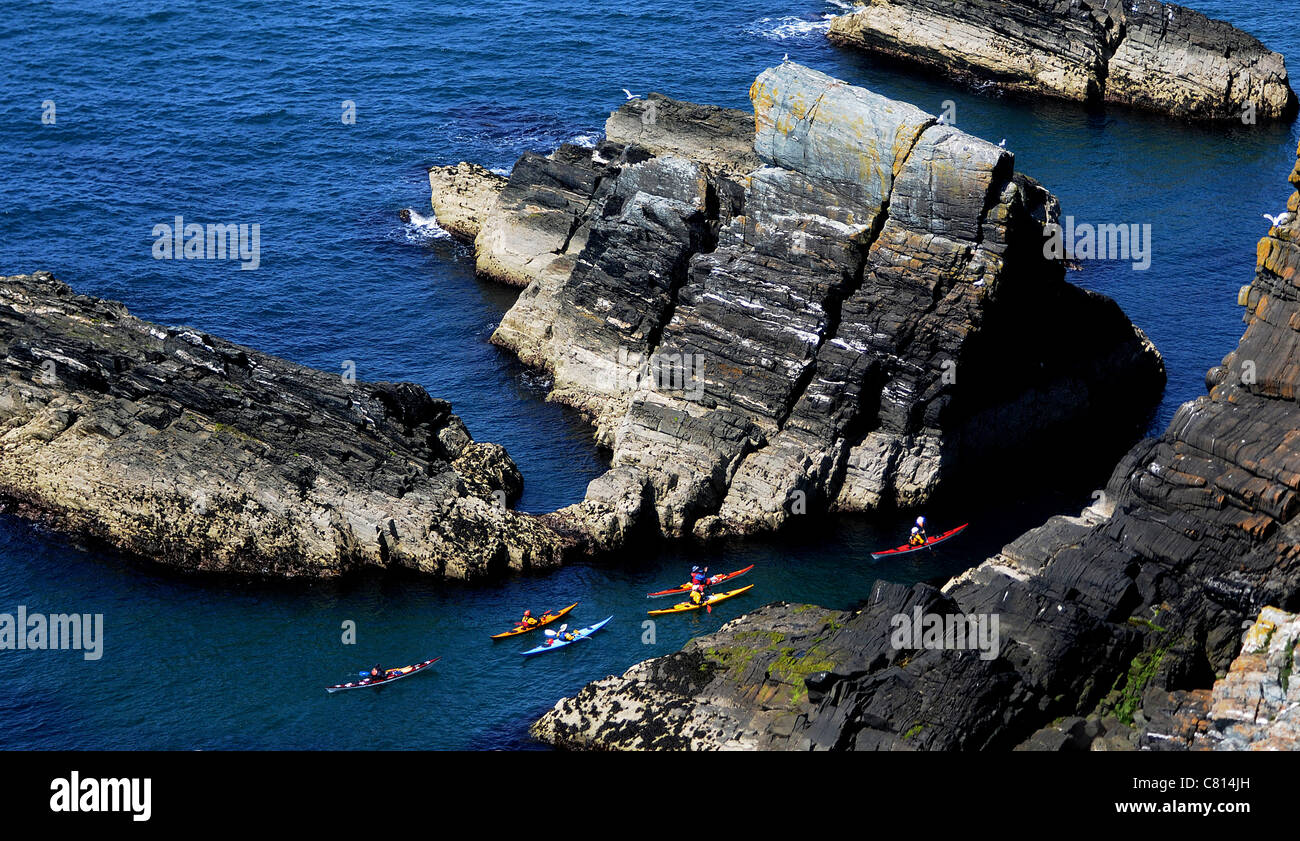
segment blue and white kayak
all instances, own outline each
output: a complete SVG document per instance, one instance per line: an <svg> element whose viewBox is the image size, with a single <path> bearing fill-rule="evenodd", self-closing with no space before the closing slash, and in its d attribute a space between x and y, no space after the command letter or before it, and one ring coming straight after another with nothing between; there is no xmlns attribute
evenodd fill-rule
<svg viewBox="0 0 1300 841"><path fill-rule="evenodd" d="M532 655L558 649L577 641L584 639L604 627L613 617L611 616L589 627L573 632L575 637L571 640L565 640L558 634L540 646L520 653L525 656Z"/></svg>

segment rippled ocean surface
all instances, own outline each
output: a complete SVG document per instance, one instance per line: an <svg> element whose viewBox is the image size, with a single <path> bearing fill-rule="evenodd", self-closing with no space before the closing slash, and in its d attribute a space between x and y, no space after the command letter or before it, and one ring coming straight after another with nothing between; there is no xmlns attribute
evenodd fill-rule
<svg viewBox="0 0 1300 841"><path fill-rule="evenodd" d="M1297 126L1205 128L1116 109L1099 116L1068 104L1030 102L985 94L829 47L823 35L837 4L791 0L748 3L449 2L290 3L0 3L0 274L49 270L81 292L122 300L141 318L187 325L328 371L353 361L361 379L413 380L452 404L478 439L504 444L525 473L524 510L547 511L576 501L604 465L575 414L544 401L545 382L486 341L516 292L476 280L466 251L432 226L399 222L399 209L428 213L427 165L470 160L504 170L525 150L548 152L562 141L593 143L626 89L745 108L750 81L783 55L937 114L951 100L959 127L1014 150L1018 168L1043 182L1079 222L1151 224L1154 237L1151 269L1135 272L1128 263L1090 263L1071 280L1115 297L1164 353L1171 379L1152 429L1163 429L1178 404L1203 392L1203 373L1233 347L1242 329L1235 291L1252 276L1256 242L1285 203L1298 134ZM972 564L1048 514L1087 503L1086 491L1053 489L1049 473L1039 486L950 513L975 522L962 539L924 559L871 565L868 551L896 543L898 524L849 520L805 534L725 546L708 558L716 571L756 563L753 591L706 616L662 618L646 643L643 593L678 583L697 553L676 547L479 587L376 577L338 585L274 586L179 579L77 547L20 521L0 518L0 610L104 613L103 659L85 662L77 652L0 652L10 677L0 687L0 748L475 748L525 746L527 723L585 682L670 650L761 603L781 599L845 606L867 595L876 577L910 582L946 576ZM235 262L154 260L152 228L179 215L187 221L260 225L261 265L246 272ZM616 619L591 641L530 661L517 654L528 645L487 640L527 605L539 610L578 600L575 624ZM1208 0L1194 7L1244 27L1300 68L1300 37L1292 11L1272 2ZM395 665L442 654L432 672L379 690L328 697L321 689L378 660ZM344 620L359 623L355 647L339 642ZM344 102L355 103L355 124L343 121Z"/></svg>

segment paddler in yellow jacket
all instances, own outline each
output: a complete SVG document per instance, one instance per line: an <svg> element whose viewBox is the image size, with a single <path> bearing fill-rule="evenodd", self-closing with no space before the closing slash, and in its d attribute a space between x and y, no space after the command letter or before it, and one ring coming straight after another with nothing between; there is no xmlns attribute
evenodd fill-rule
<svg viewBox="0 0 1300 841"><path fill-rule="evenodd" d="M912 528L908 543L912 546L924 546L927 541L927 537L925 529L926 525L924 516L918 516L916 523Z"/></svg>

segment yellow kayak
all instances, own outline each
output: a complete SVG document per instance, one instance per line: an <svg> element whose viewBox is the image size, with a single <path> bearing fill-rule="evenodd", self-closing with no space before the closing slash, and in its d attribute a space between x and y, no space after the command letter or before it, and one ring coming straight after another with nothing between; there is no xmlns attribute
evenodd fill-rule
<svg viewBox="0 0 1300 841"><path fill-rule="evenodd" d="M665 609L648 611L648 615L659 615L686 612L709 607L750 590L755 585L749 585L744 587L710 596L699 604L688 601L679 603L670 608Z"/></svg>
<svg viewBox="0 0 1300 841"><path fill-rule="evenodd" d="M565 615L575 608L578 603L574 603L557 611L548 612L539 618L535 624L531 625L518 624L511 630L490 637L494 639L507 638L535 630L556 620Z"/></svg>

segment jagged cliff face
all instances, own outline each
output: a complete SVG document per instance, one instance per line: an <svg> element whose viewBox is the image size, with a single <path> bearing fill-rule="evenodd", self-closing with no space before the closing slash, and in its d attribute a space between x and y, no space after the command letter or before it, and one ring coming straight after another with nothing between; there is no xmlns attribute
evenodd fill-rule
<svg viewBox="0 0 1300 841"><path fill-rule="evenodd" d="M8 508L74 534L104 541L126 552L179 569L288 577L330 577L360 567L405 568L451 578L471 578L506 569L559 563L563 541L536 520L506 508L522 489L522 476L500 445L476 443L449 405L410 383L366 383L307 369L189 329L154 325L131 316L121 304L77 295L46 273L0 279L0 499Z"/></svg>
<svg viewBox="0 0 1300 841"><path fill-rule="evenodd" d="M1292 117L1296 104L1282 56L1267 49L1258 40L1228 24L1179 6L1148 0L1104 0L1086 4L1071 0L970 0L957 4L943 0L870 0L858 10L834 19L828 32L831 42L939 70L978 84L1090 103L1117 103L1194 119L1239 120L1248 113L1253 121Z"/></svg>
<svg viewBox="0 0 1300 841"><path fill-rule="evenodd" d="M1244 291L1247 329L1237 349L1207 375L1208 394L1182 406L1163 436L1138 443L1117 465L1102 498L1079 517L1055 517L942 588L877 584L865 609L788 644L768 633L807 608L774 606L728 624L720 633L692 643L701 676L690 683L656 680L661 658L561 701L534 729L539 738L569 746L626 747L675 746L680 724L710 710L710 731L692 747L931 749L1036 747L1153 748L1266 745L1294 742L1294 721L1280 718L1277 726L1242 711L1243 693L1262 686L1260 698L1280 710L1288 691L1280 673L1257 674L1294 665L1294 646L1252 643L1236 666L1229 667L1242 645L1241 630L1268 605L1294 612L1300 605L1300 408L1297 404L1300 244L1300 192L1289 199L1289 214L1261 240L1254 282ZM891 620L920 607L926 615L998 617L998 656L986 659L977 652L894 643ZM609 712L627 696L647 712L639 722L610 727ZM778 674L802 673L807 694L777 694ZM785 723L775 732L747 726L758 710ZM780 669L735 668L755 661L782 665ZM1209 694L1216 673L1230 677ZM1290 180L1300 189L1300 164Z"/></svg>
<svg viewBox="0 0 1300 841"><path fill-rule="evenodd" d="M761 73L751 89L753 116L656 98L630 103L610 117L606 143L592 151L566 145L550 157L524 155L476 235L477 268L489 277L528 284L492 339L554 375L552 396L591 415L598 440L612 451L612 470L590 487L584 504L559 512L554 519L604 546L637 528L704 537L774 529L805 510L858 511L923 504L971 457L1025 444L1037 434L1114 411L1115 427L1148 407L1164 382L1159 355L1110 300L1065 284L1063 266L1043 256L1043 226L1058 216L1057 200L1033 180L1015 172L1011 153L939 122L935 116L790 62ZM447 168L431 172L435 208L448 201Z"/></svg>

